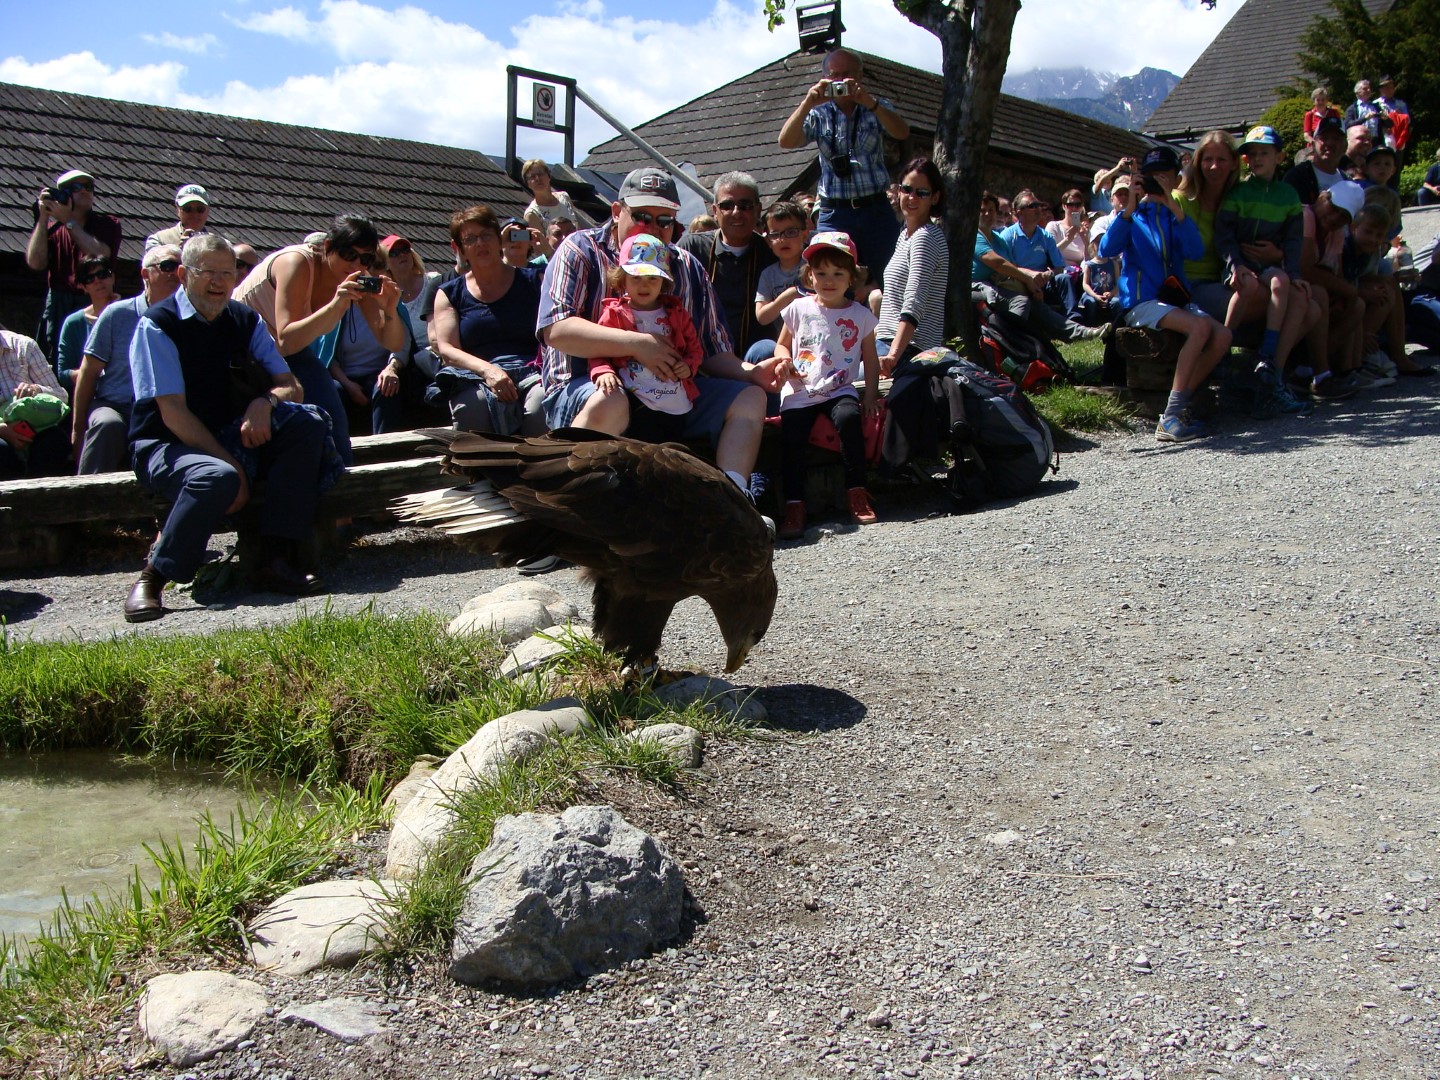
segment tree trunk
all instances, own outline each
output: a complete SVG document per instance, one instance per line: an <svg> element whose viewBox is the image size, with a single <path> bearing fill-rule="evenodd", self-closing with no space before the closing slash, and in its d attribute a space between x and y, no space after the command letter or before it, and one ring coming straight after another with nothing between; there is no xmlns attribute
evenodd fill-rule
<svg viewBox="0 0 1440 1080"><path fill-rule="evenodd" d="M897 7L915 23L935 34L942 43L942 102L935 129L933 157L945 180L946 207L945 224L951 258L947 307L947 334L963 338L968 356L978 357L978 330L971 300L971 272L980 197L985 188L984 175L995 112L1006 67L1019 0L932 0L919 6L897 2Z"/></svg>

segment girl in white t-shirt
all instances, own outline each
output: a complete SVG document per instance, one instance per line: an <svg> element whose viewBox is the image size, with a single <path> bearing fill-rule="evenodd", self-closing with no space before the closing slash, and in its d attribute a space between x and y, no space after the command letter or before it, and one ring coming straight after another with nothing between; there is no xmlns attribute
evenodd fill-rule
<svg viewBox="0 0 1440 1080"><path fill-rule="evenodd" d="M784 310L774 359L765 362L783 382L781 391L782 473L787 499L777 537L787 540L803 536L805 524L804 490L806 450L815 420L823 414L829 417L840 438L850 519L865 525L877 519L864 486L866 461L862 417L878 416L879 363L874 336L877 319L866 305L850 300L845 293L861 281L855 244L844 232L815 233L804 253L803 284L814 293L797 299ZM863 364L864 402L854 386Z"/></svg>

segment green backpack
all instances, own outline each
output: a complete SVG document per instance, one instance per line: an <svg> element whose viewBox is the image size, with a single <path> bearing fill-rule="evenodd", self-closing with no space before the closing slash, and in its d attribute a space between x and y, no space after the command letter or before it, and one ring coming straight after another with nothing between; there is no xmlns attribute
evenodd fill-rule
<svg viewBox="0 0 1440 1080"><path fill-rule="evenodd" d="M69 405L63 400L46 392L14 399L0 407L0 420L8 424L23 422L28 424L37 434L60 424L69 415Z"/></svg>

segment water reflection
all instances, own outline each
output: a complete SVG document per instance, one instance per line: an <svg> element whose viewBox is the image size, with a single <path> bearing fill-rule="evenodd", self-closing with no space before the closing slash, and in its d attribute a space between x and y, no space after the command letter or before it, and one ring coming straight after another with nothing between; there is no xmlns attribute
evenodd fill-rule
<svg viewBox="0 0 1440 1080"><path fill-rule="evenodd" d="M13 937L28 938L60 905L62 887L75 904L87 896L125 888L137 866L144 881L155 883L159 877L142 846L181 837L188 847L197 834L193 822L207 811L221 823L245 800L246 790L225 781L219 770L136 760L107 751L70 751L27 757L0 757L0 931Z"/></svg>

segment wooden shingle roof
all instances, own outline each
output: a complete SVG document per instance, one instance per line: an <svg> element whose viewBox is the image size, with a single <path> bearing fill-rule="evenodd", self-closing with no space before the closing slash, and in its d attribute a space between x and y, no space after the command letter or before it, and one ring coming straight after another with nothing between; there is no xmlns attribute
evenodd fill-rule
<svg viewBox="0 0 1440 1080"><path fill-rule="evenodd" d="M1162 138L1192 139L1215 127L1238 132L1255 123L1277 100L1276 89L1304 75L1298 57L1303 33L1317 17L1334 15L1332 0L1247 0L1199 57L1145 124L1145 130ZM1389 9L1394 0L1361 0L1373 17ZM1350 101L1350 87L1330 87L1333 100L1341 103Z"/></svg>
<svg viewBox="0 0 1440 1080"><path fill-rule="evenodd" d="M742 169L754 175L766 200L784 194L816 160L815 146L783 151L777 143L780 127L818 76L818 58L797 52L767 65L636 127L636 132L673 160L694 163L702 183L708 184L728 169ZM1142 154L1153 142L1133 133L1029 101L1003 94L997 107L990 155L1062 164L1086 176L1126 155ZM923 141L929 141L942 98L941 76L869 53L858 53L863 57L866 87L877 96L889 98ZM594 147L583 163L584 167L622 172L650 162L628 140L618 137Z"/></svg>
<svg viewBox="0 0 1440 1080"><path fill-rule="evenodd" d="M481 153L465 149L139 104L0 83L0 253L23 253L34 223L31 208L39 189L74 167L96 176L96 209L121 216L125 233L120 258L138 261L146 234L175 224L174 190L185 183L199 183L211 199L210 228L233 240L248 242L263 253L300 240L309 232L325 229L336 212L360 212L372 218L382 234L397 233L410 237L432 268L449 263L448 222L454 210L482 201L506 216L522 213L530 195Z"/></svg>

